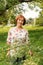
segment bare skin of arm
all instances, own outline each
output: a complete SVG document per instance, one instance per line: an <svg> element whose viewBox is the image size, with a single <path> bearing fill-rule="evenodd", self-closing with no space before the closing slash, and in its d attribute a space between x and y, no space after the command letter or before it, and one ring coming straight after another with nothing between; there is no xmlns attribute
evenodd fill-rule
<svg viewBox="0 0 43 65"><path fill-rule="evenodd" d="M10 54L10 47L9 49L8 47L6 56L9 56ZM10 43L7 42L7 45L10 46Z"/></svg>

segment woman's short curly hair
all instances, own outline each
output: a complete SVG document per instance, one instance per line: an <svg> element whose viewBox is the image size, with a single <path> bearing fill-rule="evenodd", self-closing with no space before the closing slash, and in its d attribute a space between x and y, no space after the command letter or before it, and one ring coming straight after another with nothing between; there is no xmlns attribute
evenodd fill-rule
<svg viewBox="0 0 43 65"><path fill-rule="evenodd" d="M26 21L25 17L22 15L17 15L15 19L17 24L17 20L21 18L23 18L24 22L23 25L25 25Z"/></svg>

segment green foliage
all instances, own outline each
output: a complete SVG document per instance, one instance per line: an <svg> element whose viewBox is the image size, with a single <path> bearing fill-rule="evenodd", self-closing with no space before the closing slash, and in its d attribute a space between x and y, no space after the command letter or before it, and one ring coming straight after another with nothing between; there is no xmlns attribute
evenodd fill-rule
<svg viewBox="0 0 43 65"><path fill-rule="evenodd" d="M3 25L7 24L7 20L4 16L0 16L0 24L4 24Z"/></svg>
<svg viewBox="0 0 43 65"><path fill-rule="evenodd" d="M40 25L43 26L43 11L39 14L42 14L40 16L36 21L36 25Z"/></svg>
<svg viewBox="0 0 43 65"><path fill-rule="evenodd" d="M0 14L3 14L1 13L7 10L5 9L8 9L14 5L19 3L18 0L0 0Z"/></svg>
<svg viewBox="0 0 43 65"><path fill-rule="evenodd" d="M19 3L18 0L7 0L7 7L5 8L9 8L13 6L14 5Z"/></svg>
<svg viewBox="0 0 43 65"><path fill-rule="evenodd" d="M5 1L4 0L0 0L0 14L2 14L2 13L6 8Z"/></svg>
<svg viewBox="0 0 43 65"><path fill-rule="evenodd" d="M27 52L26 56L26 60L23 61L22 59L23 64L21 62L21 65L39 65L43 65L43 27L32 27L30 28L29 26L25 26L26 29L29 31L30 35L29 34L31 44L31 48L33 52L33 56L30 56ZM7 35L9 28L7 27L2 27L4 28L0 28L0 65L11 65L9 64L10 60L8 57L6 57L8 47L6 43ZM28 28L26 28L26 27L27 27ZM3 33L3 31L4 31L4 32ZM27 48L26 49L27 51ZM21 51L20 50L20 52L21 52ZM16 64L15 63L15 65L16 65ZM19 63L19 65L20 65L20 64Z"/></svg>
<svg viewBox="0 0 43 65"><path fill-rule="evenodd" d="M43 2L43 0L32 0L38 2Z"/></svg>
<svg viewBox="0 0 43 65"><path fill-rule="evenodd" d="M0 0L0 24L4 24L3 25L7 24L8 19L11 17L11 23L15 23L15 18L12 12L12 15L11 13L11 9L13 9L13 6L19 3L19 1L17 0ZM8 9L9 9L7 13L6 10ZM4 13L4 17L3 15Z"/></svg>
<svg viewBox="0 0 43 65"><path fill-rule="evenodd" d="M14 23L15 24L15 16L16 16L16 14L20 14L21 13L21 8L19 8L19 10L17 10L15 5L17 5L19 3L20 3L19 0L0 0L0 24L7 24L7 23L10 17L11 17L11 23ZM43 2L40 2L40 0L34 0L33 2L31 2L31 4L34 3L35 5L38 5L41 8L43 9ZM37 23L36 24L40 23L39 24L43 24L43 21L42 21L43 20L43 17L41 15L40 18L37 19ZM36 1L40 2L40 4L37 4L37 2ZM11 10L14 11L11 13ZM3 16L3 14L6 16ZM41 0L41 1L43 1L43 0ZM7 10L9 10L7 11ZM34 1L35 1L35 2ZM38 21L39 21L39 22ZM41 21L41 22L40 22Z"/></svg>

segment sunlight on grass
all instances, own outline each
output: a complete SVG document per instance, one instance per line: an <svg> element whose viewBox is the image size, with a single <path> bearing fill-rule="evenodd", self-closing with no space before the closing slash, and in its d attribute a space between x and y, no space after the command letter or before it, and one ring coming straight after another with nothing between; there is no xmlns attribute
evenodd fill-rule
<svg viewBox="0 0 43 65"><path fill-rule="evenodd" d="M28 60L25 60L23 65L36 65L38 64L31 60L26 59Z"/></svg>
<svg viewBox="0 0 43 65"><path fill-rule="evenodd" d="M27 25L23 26L25 29L30 30L36 30L39 29L37 30L43 29L43 26L32 26Z"/></svg>

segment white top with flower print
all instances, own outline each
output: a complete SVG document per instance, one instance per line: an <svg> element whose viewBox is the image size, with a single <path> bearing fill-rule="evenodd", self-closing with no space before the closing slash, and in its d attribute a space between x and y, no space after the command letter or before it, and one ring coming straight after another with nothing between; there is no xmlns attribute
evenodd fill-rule
<svg viewBox="0 0 43 65"><path fill-rule="evenodd" d="M7 42L10 43L10 55L13 56L17 54L18 54L17 50L18 52L20 48L25 47L23 46L22 45L28 44L27 45L30 43L28 35L28 31L24 29L19 30L19 29L16 28L18 27L14 27L10 29L8 33ZM20 55L21 56L20 52L21 52L22 52L22 53L23 55L24 51L23 52L22 51L22 50L19 52ZM19 47L21 46L22 46L23 47ZM15 49L15 50L14 51L14 49Z"/></svg>
<svg viewBox="0 0 43 65"><path fill-rule="evenodd" d="M24 29L19 30L19 29L16 28L18 27L14 27L10 29L8 33L7 42L11 44L11 45L16 44L20 44L18 45L28 43L29 45L29 39L28 35L29 35L28 31Z"/></svg>

